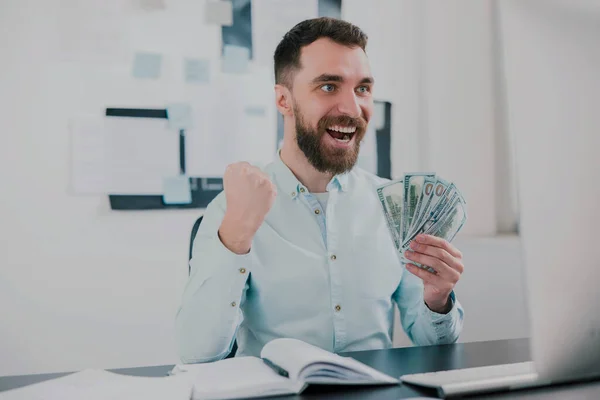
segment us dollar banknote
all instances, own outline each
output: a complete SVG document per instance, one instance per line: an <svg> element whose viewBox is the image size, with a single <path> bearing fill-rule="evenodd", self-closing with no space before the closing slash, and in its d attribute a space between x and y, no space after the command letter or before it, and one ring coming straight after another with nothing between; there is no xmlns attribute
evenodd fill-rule
<svg viewBox="0 0 600 400"><path fill-rule="evenodd" d="M404 256L405 251L410 250L410 243L418 235L423 233L442 238L451 242L467 221L467 209L465 199L455 184L444 179L433 173L412 173L406 175L401 179L388 182L376 188L382 211L399 258L402 263L412 263L433 273L437 272L433 268L407 260Z"/></svg>

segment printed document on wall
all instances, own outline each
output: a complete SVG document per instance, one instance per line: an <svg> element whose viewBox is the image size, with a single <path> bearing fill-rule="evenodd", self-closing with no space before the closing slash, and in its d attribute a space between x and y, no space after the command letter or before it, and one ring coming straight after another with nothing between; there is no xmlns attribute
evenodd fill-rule
<svg viewBox="0 0 600 400"><path fill-rule="evenodd" d="M104 123L103 119L95 116L82 116L71 120L69 128L71 140L70 145L70 189L73 194L105 194L107 186L105 171L105 138Z"/></svg>
<svg viewBox="0 0 600 400"><path fill-rule="evenodd" d="M130 117L99 117L83 116L72 120L71 127L71 191L76 194L121 194L144 195L162 195L164 177L175 176L179 173L179 135L168 128L167 119L136 118Z"/></svg>
<svg viewBox="0 0 600 400"><path fill-rule="evenodd" d="M193 106L194 126L190 131L186 131L186 160L188 160L187 171L190 176L217 177L222 176L228 164L240 161L245 161L259 165L264 165L274 159L277 138L276 125L277 120L273 85L270 72L267 68L254 71L250 74L229 76L215 81L208 90L212 93L197 101Z"/></svg>
<svg viewBox="0 0 600 400"><path fill-rule="evenodd" d="M127 18L130 14L128 3L120 0L87 1L69 0L60 0L57 5L56 31L58 36L58 51L56 55L59 61L95 64L105 64L126 63L128 54Z"/></svg>
<svg viewBox="0 0 600 400"><path fill-rule="evenodd" d="M296 24L306 19L314 18L318 16L318 0L261 0L252 2L252 30L254 50L254 54L253 58L257 63L267 66L271 66L273 61L273 55L277 45L286 32L290 30Z"/></svg>

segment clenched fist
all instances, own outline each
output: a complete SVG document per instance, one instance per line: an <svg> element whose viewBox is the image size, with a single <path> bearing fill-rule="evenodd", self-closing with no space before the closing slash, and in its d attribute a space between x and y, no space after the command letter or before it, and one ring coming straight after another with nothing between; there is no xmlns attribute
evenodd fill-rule
<svg viewBox="0 0 600 400"><path fill-rule="evenodd" d="M227 207L224 218L219 230L219 236L223 244L231 251L238 254L244 254L248 252L253 238L273 204L277 193L275 185L271 182L269 177L258 168L253 166L246 162L240 162L229 165L225 172L223 181Z"/></svg>

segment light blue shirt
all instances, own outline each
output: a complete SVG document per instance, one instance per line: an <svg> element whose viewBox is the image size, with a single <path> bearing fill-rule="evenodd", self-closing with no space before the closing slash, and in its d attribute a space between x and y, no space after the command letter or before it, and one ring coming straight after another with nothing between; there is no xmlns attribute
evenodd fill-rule
<svg viewBox="0 0 600 400"><path fill-rule="evenodd" d="M217 233L226 209L225 193L220 193L208 206L194 243L191 271L176 319L176 330L179 354L183 363L208 362L224 358L230 353L235 339L238 346L236 356L259 355L263 346L272 339L283 337L297 338L332 352L388 348L392 346L394 304L398 305L403 329L415 345L452 343L456 341L463 326L463 310L453 292L451 312L441 315L430 310L423 301L423 282L405 270L397 255L379 204L375 188L386 181L357 167L347 173L334 177L327 187L328 196L326 210L322 209L320 202L296 178L278 156L277 160L263 168L277 187L278 192L275 202L255 236L249 254L236 255L223 246Z"/></svg>

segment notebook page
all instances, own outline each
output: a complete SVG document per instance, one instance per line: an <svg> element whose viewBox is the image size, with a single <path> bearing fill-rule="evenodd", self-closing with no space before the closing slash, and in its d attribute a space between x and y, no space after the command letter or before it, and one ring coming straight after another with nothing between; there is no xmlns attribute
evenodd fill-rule
<svg viewBox="0 0 600 400"><path fill-rule="evenodd" d="M265 345L261 353L261 357L269 359L288 371L291 379L300 380L305 376L300 377L303 368L309 365L319 363L326 363L328 369L337 369L342 374L346 373L346 368L368 376L373 380L394 383L399 381L351 358L340 356L299 340L287 338L273 340ZM356 374L347 374L355 380Z"/></svg>
<svg viewBox="0 0 600 400"><path fill-rule="evenodd" d="M182 364L174 367L171 374L179 377L183 377L194 385L193 399L199 399L251 397L256 395L277 394L284 394L293 393L293 383L288 379L277 374L258 357L236 357L209 363L193 364Z"/></svg>

